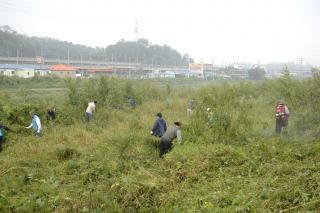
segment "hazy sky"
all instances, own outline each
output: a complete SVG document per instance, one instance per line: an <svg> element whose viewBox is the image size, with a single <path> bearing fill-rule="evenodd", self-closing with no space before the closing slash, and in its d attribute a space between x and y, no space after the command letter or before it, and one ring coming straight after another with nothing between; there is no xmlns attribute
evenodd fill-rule
<svg viewBox="0 0 320 213"><path fill-rule="evenodd" d="M181 53L188 53L197 61L212 62L220 65L222 61L233 62L286 62L290 61L298 63L300 57L304 57L304 63L309 63L320 66L320 0L92 0L88 1L82 0L0 0L0 25L8 25L20 33L30 35L51 37L91 46L106 46L115 43L121 39L131 40L135 38L134 30L136 18L138 23L138 38L145 38L156 44L167 44L176 49Z"/></svg>

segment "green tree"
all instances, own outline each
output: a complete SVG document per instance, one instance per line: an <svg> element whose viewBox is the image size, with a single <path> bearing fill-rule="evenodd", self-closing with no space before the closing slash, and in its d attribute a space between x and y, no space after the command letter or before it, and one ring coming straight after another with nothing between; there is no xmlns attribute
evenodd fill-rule
<svg viewBox="0 0 320 213"><path fill-rule="evenodd" d="M265 78L266 73L264 69L262 68L260 68L256 67L258 68L249 69L248 72L248 76L250 80L261 80Z"/></svg>

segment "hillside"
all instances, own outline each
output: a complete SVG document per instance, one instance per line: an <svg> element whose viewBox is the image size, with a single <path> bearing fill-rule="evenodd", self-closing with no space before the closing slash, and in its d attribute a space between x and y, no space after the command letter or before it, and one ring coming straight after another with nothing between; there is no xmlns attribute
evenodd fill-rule
<svg viewBox="0 0 320 213"><path fill-rule="evenodd" d="M32 91L26 85L32 79L21 79L22 83L17 84L15 89L1 89L0 98L0 120L11 128L4 149L0 154L0 212L202 212L265 212L318 211L320 207L320 147L319 143L320 99L320 78L316 71L313 78L299 81L286 76L276 80L257 83L245 82L233 84L225 83L199 86L195 88L190 87L192 80L157 80L131 81L107 78L63 81L63 88L58 89L38 88ZM170 126L179 119L183 123L182 130L183 144L176 144L171 151L161 160L158 155L158 140L148 135L155 118L154 114L161 111ZM289 123L289 136L275 137L274 132L274 106L279 99L286 102L291 112ZM30 130L23 129L31 122L28 113L32 109L36 109L44 125L43 136L37 139ZM84 123L84 110L88 101L95 98L98 102L93 124ZM57 107L57 120L53 123L45 120L45 110L49 105ZM216 124L211 128L207 125L206 107L211 107L216 115ZM186 116L187 101L193 97L196 99L196 107L191 117ZM138 105L136 109L130 109L126 99L128 95L136 98ZM45 84L38 79L40 85Z"/></svg>
<svg viewBox="0 0 320 213"><path fill-rule="evenodd" d="M137 41L129 41L121 40L115 44L104 47L97 47L93 48L84 45L74 44L72 42L62 41L56 39L40 37L31 37L19 34L8 26L2 26L0 29L0 56L9 57L25 57L34 58L40 56L46 59L58 59L65 60L69 58L70 60L97 61L141 63L163 65L184 65L188 64L189 60L192 61L187 54L182 55L176 50L166 45L162 46L150 43L147 39L140 39Z"/></svg>

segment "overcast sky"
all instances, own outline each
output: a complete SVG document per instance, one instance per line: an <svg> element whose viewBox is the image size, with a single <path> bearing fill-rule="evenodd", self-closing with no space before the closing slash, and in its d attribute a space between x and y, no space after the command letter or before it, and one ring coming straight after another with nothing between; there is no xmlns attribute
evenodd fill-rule
<svg viewBox="0 0 320 213"><path fill-rule="evenodd" d="M196 61L213 62L220 65L222 61L231 62L293 62L298 63L299 58L303 57L305 63L309 63L320 66L320 0L314 0L92 0L88 1L80 0L0 0L0 25L8 25L20 33L37 36L45 36L91 46L107 46L115 43L121 39L134 40L135 18L138 23L138 37L147 39L153 43L162 45L167 44L182 53L189 53Z"/></svg>

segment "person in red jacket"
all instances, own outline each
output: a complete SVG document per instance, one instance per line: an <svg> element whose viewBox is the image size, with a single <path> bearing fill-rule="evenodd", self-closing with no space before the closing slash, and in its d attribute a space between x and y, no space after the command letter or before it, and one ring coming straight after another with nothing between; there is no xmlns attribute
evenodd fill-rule
<svg viewBox="0 0 320 213"><path fill-rule="evenodd" d="M282 131L283 131L284 134L288 134L287 133L288 120L290 113L287 106L282 102L278 102L276 106L275 112L276 126L275 130L277 135L280 136Z"/></svg>

